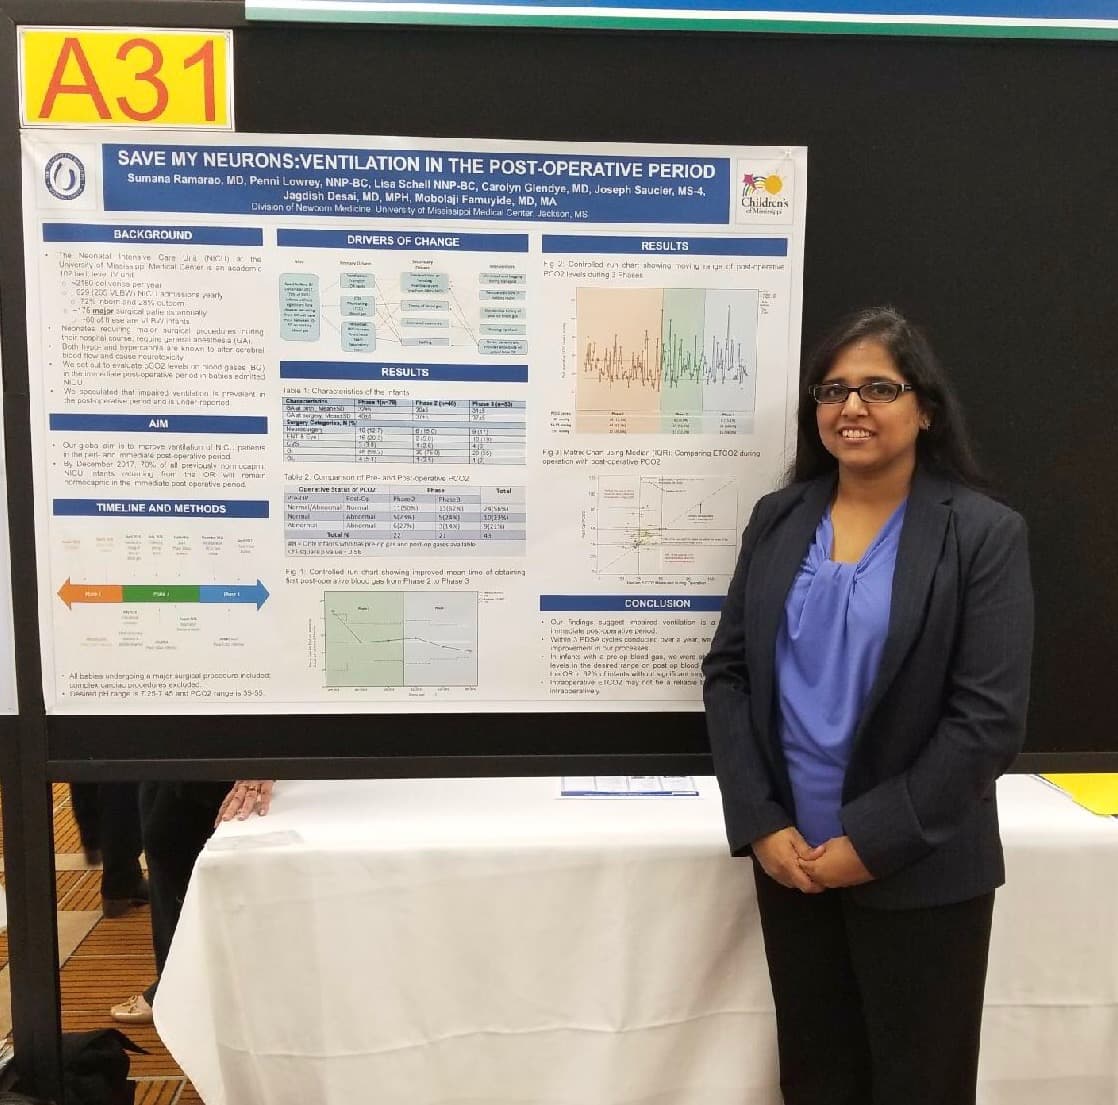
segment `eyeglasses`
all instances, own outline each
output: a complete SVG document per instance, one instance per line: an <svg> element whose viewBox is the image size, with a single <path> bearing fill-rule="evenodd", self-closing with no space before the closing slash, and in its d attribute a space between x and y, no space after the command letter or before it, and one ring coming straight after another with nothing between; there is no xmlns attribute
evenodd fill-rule
<svg viewBox="0 0 1118 1105"><path fill-rule="evenodd" d="M903 392L915 390L913 385L886 380L869 381L856 388L839 382L817 384L808 388L808 394L820 405L835 405L845 403L850 393L855 391L864 403L873 404L894 402Z"/></svg>

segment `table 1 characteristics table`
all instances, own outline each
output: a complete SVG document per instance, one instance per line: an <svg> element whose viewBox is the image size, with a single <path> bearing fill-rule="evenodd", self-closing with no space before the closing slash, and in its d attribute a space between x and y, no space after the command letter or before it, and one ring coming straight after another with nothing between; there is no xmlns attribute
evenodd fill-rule
<svg viewBox="0 0 1118 1105"><path fill-rule="evenodd" d="M525 465L526 403L522 400L425 400L401 398L307 398L288 396L283 399L285 461L292 462L406 463L452 465Z"/></svg>
<svg viewBox="0 0 1118 1105"><path fill-rule="evenodd" d="M417 486L386 483L343 487L292 487L285 494L285 528L286 550L289 555L380 555L461 553L504 556L525 554L526 507L524 486L453 487L435 484Z"/></svg>

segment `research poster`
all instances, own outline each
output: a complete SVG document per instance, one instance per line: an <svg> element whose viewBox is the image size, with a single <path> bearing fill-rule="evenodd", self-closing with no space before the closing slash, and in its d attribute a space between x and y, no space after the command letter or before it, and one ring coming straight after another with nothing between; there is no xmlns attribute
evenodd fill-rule
<svg viewBox="0 0 1118 1105"><path fill-rule="evenodd" d="M53 713L613 711L699 709L699 663L713 631L752 503L779 483L790 458L798 372L807 169L805 148L715 147L79 130L23 133L23 176L40 615L45 700Z"/></svg>

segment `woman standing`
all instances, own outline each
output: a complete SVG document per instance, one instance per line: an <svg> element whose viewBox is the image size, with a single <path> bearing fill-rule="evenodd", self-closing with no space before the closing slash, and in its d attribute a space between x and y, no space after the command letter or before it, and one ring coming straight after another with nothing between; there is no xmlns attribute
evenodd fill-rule
<svg viewBox="0 0 1118 1105"><path fill-rule="evenodd" d="M808 368L793 484L757 502L704 670L708 727L732 854L751 855L776 1011L782 1091L787 1105L963 1105L974 1102L980 1025L994 889L1005 880L993 784L1021 749L1027 708L1033 619L1025 524L1018 514L982 494L956 400L924 337L894 310L874 308L849 319L819 346Z"/></svg>

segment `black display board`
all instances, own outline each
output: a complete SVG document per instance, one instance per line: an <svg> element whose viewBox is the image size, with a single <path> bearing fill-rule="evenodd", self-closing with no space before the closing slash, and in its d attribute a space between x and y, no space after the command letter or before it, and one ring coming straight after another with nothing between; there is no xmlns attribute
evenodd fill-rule
<svg viewBox="0 0 1118 1105"><path fill-rule="evenodd" d="M1118 321L1113 298L1118 282L1118 146L1113 139L1118 90L1118 44L1097 42L608 32L245 24L240 5L219 0L103 2L99 0L0 0L0 201L0 297L21 719L2 736L6 838L26 844L27 864L8 875L14 901L29 895L12 924L31 941L14 982L25 1053L48 1089L53 1085L58 988L31 992L53 954L41 852L50 827L41 796L49 779L518 773L708 771L702 716L673 714L258 717L46 718L42 712L36 616L15 83L15 24L236 27L236 121L242 131L642 142L807 145L809 152L803 334L805 346L851 308L889 302L923 324L955 378L993 484L1029 522L1038 612L1033 692L1027 746L1016 770L1118 770L1118 744L1109 692L1118 662L1118 501L1111 483L1118 470Z"/></svg>
<svg viewBox="0 0 1118 1105"><path fill-rule="evenodd" d="M1118 145L1111 141L1118 95L1118 46L1112 44L781 36L580 34L502 31L258 27L238 41L238 127L247 130L706 143L803 144L810 150L804 292L804 347L851 307L890 302L924 324L958 384L983 459L1003 497L1023 513L1030 525L1038 614L1033 695L1028 753L1097 753L1118 767L1116 721L1104 689L1118 669L1118 501L1108 477L1118 473L1118 311L1118 212L1109 183L1118 178ZM665 727L635 716L614 729L599 751L684 752L702 748L700 728L674 716ZM536 730L547 752L587 751L562 721ZM273 78L298 57L298 81Z"/></svg>

